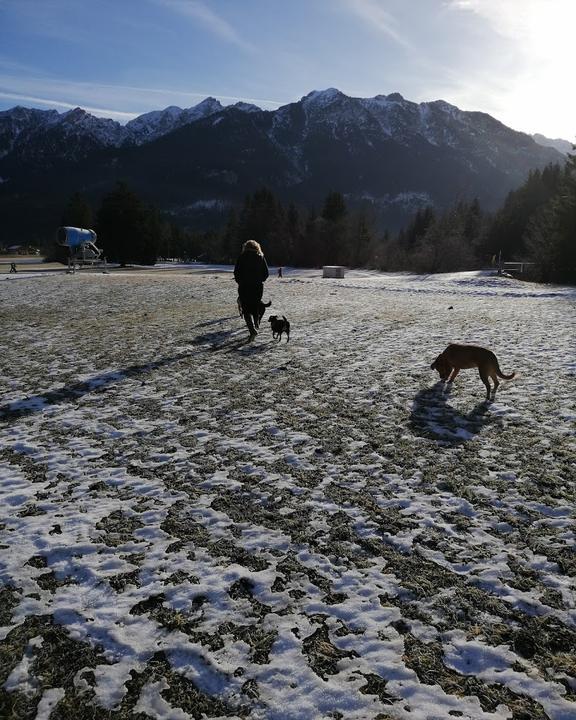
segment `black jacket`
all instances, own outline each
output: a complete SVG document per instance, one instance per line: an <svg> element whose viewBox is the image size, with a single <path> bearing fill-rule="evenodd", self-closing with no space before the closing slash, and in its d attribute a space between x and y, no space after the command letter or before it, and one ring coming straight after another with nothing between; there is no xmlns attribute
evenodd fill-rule
<svg viewBox="0 0 576 720"><path fill-rule="evenodd" d="M267 263L264 257L260 255L255 251L249 250L241 253L236 263L234 270L234 277L239 286L249 286L260 285L268 278L269 274Z"/></svg>

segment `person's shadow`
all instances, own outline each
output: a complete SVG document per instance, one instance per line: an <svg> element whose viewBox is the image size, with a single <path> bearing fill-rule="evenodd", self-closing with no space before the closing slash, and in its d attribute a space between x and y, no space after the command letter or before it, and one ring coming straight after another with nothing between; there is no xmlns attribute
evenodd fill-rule
<svg viewBox="0 0 576 720"><path fill-rule="evenodd" d="M202 328L216 325L225 322L225 321L238 319L238 315L233 315L211 320L205 321L196 325L195 328Z"/></svg>
<svg viewBox="0 0 576 720"><path fill-rule="evenodd" d="M445 388L443 382L438 382L433 387L422 390L415 395L409 420L409 426L412 432L416 435L454 445L462 444L474 438L486 427L491 424L499 424L501 419L488 413L492 402L486 399L478 403L467 413L462 413L448 403L451 387Z"/></svg>
<svg viewBox="0 0 576 720"><path fill-rule="evenodd" d="M139 377L155 370L191 357L198 353L192 352L181 352L180 354L143 364L134 365L114 371L109 371L93 377L88 380L75 383L57 389L51 390L0 406L0 422L14 420L45 410L48 406L76 400L86 394L105 390L108 386L122 381L129 378Z"/></svg>
<svg viewBox="0 0 576 720"><path fill-rule="evenodd" d="M87 380L70 384L60 388L32 395L22 399L0 405L0 422L10 422L46 410L49 406L74 401L89 393L105 391L107 387L121 382L127 379L144 376L158 369L198 355L207 349L211 351L223 350L227 352L239 351L246 355L255 355L270 349L271 343L252 345L244 331L239 337L239 330L225 330L218 332L206 333L193 339L193 345L206 346L154 361L130 366L96 375Z"/></svg>
<svg viewBox="0 0 576 720"><path fill-rule="evenodd" d="M245 329L241 329L223 330L205 333L198 335L192 339L192 344L196 346L201 346L210 351L222 351L229 352L243 348L249 344L249 337Z"/></svg>
<svg viewBox="0 0 576 720"><path fill-rule="evenodd" d="M264 336L261 334L257 342L251 344L246 328L242 328L224 329L202 333L194 337L191 342L196 346L203 346L211 352L219 351L227 353L241 351L243 355L256 355L270 350L274 344L270 341L264 340ZM195 327L204 327L213 323L203 323Z"/></svg>
<svg viewBox="0 0 576 720"><path fill-rule="evenodd" d="M214 349L239 339L238 334L241 332L237 329L224 329L222 330L207 332L196 335L191 341L194 346L210 346L210 349Z"/></svg>

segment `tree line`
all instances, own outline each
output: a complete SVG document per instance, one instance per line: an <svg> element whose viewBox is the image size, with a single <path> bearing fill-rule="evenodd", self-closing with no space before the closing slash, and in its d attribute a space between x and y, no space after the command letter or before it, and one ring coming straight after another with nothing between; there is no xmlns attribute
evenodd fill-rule
<svg viewBox="0 0 576 720"><path fill-rule="evenodd" d="M328 192L320 208L301 209L292 203L285 205L266 187L247 195L241 207L231 209L223 226L216 230L203 232L182 228L137 197L125 184L120 184L104 197L96 214L80 194L74 194L64 212L61 224L95 228L106 258L111 262L153 264L159 258L177 258L230 264L235 260L244 241L254 239L262 244L270 264L312 267L330 264L372 268L386 271L447 272L484 267L497 259L533 261L532 278L543 281L576 282L576 156L570 156L565 166L553 165L531 172L522 187L509 193L502 207L495 213L484 213L477 200L459 202L447 210L439 211L431 207L420 208L405 228L395 233L380 230L368 211L349 208L343 195L336 191Z"/></svg>

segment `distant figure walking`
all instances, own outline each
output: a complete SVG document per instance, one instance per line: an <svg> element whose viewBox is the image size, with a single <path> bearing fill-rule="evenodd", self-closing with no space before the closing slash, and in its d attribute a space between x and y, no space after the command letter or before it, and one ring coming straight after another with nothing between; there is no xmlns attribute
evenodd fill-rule
<svg viewBox="0 0 576 720"><path fill-rule="evenodd" d="M10 264L10 273L17 273L17 269L15 261Z"/></svg>
<svg viewBox="0 0 576 720"><path fill-rule="evenodd" d="M278 278L282 278L283 276L283 270L282 266L279 266L278 269Z"/></svg>
<svg viewBox="0 0 576 720"><path fill-rule="evenodd" d="M260 317L259 308L263 293L263 284L269 276L269 270L260 245L255 240L248 240L243 246L234 268L234 278L238 285L238 293L245 321L250 334L250 341L254 340L257 334Z"/></svg>

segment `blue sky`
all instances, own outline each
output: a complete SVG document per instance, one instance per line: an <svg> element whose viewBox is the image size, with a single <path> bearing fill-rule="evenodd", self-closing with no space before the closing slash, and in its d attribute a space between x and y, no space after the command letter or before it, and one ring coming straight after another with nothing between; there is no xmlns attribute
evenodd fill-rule
<svg viewBox="0 0 576 720"><path fill-rule="evenodd" d="M190 107L210 94L226 104L242 100L270 109L299 99L313 89L337 88L350 95L364 97L398 92L413 102L443 99L463 109L486 111L516 129L576 141L576 95L573 91L573 35L576 24L576 0L0 0L0 110L18 105L63 110L80 105L93 113L125 121L141 113L171 105Z"/></svg>

